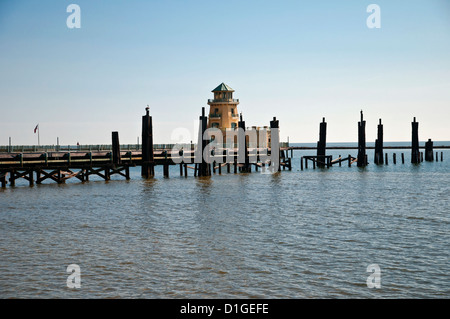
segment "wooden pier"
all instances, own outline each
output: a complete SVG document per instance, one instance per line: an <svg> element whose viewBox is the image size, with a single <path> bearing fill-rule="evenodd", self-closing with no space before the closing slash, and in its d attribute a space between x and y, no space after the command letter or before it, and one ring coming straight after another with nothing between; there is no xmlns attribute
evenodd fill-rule
<svg viewBox="0 0 450 319"><path fill-rule="evenodd" d="M212 172L222 174L222 167L227 167L227 173L231 173L231 165L234 165L234 173L241 172L250 172L253 165L256 171L260 168L263 170L272 163L269 161L250 161L249 152L258 153L264 150L266 154L271 155L271 149L249 149L244 135L238 136L244 149L238 148L229 149L217 148L211 156L212 164L206 162L203 153L209 142L203 138L207 127L207 118L203 107L200 119L200 131L198 147L194 149L177 151L169 150L155 150L153 146L153 135L152 118L147 107L146 114L142 118L142 150L120 151L119 132L112 132L112 151L73 151L63 152L59 151L41 152L16 152L0 153L0 186L5 187L9 182L9 186L16 186L16 180L20 178L25 179L31 186L50 180L60 184L65 183L67 179L75 178L82 182L88 182L91 175L97 176L107 181L114 175L118 175L130 180L130 167L141 166L141 177L150 178L155 175L155 166L162 165L164 177L169 177L169 166L180 165L180 176L188 176L188 169L194 170L194 176L210 176ZM291 169L291 159L284 155L287 148L283 148L278 151L284 154L278 162L280 167ZM238 159L239 152L244 152L245 162L239 164ZM271 123L271 127L278 128L278 122L275 118ZM246 128L241 116L240 127Z"/></svg>
<svg viewBox="0 0 450 319"><path fill-rule="evenodd" d="M90 176L96 176L108 181L114 174L130 180L130 167L141 166L141 177L148 178L155 176L155 166L162 165L164 177L169 177L170 166L179 165L180 176L188 177L188 171L193 169L193 176L204 177L223 172L230 173L233 165L233 173L251 173L252 169L265 171L270 166L272 172L292 169L293 150L316 149L316 154L302 156L300 160L300 170L307 169L309 161L313 168L327 168L347 162L348 167L355 163L360 167L368 165L366 149L375 149L374 162L379 165L389 165L388 154L382 151L388 149L411 149L411 163L416 164L423 162L425 156L425 161L439 161L438 151L434 157L434 149L450 147L433 145L431 138L423 146L419 146L418 123L414 117L412 124L412 146L383 146L383 126L380 119L375 147L367 147L365 133L366 123L361 110L361 119L358 123L358 147L326 147L326 132L327 124L323 117L319 130L319 140L316 147L280 147L274 154L270 148L261 149L249 148L245 132L245 122L241 115L239 120L238 145L232 148L216 147L211 152L210 161L206 161L203 154L210 142L204 135L207 128L207 118L203 107L200 118L197 148L192 143L188 149L154 149L152 119L147 106L146 113L142 118L142 148L134 150L120 150L119 132L112 132L111 150L104 151L100 150L74 151L12 152L10 146L7 152L0 153L0 184L2 188L8 184L14 187L17 179L24 179L32 186L48 180L61 184L72 178L85 182L89 181ZM335 159L330 155L326 155L326 149L358 149L358 157L340 155ZM272 135L272 142L279 142L279 121L274 117L270 124ZM397 153L392 153L392 163L397 165ZM405 163L404 153L401 153L401 164ZM443 151L439 159L443 162ZM426 152L420 152L420 148L424 148ZM266 154L262 157L254 154ZM245 159L241 164L238 159ZM274 162L278 165L273 169Z"/></svg>

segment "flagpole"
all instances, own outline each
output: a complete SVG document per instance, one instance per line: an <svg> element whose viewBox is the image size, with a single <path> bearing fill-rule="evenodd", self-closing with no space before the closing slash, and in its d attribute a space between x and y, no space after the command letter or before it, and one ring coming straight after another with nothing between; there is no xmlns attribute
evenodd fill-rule
<svg viewBox="0 0 450 319"><path fill-rule="evenodd" d="M40 128L38 123L38 146L40 146Z"/></svg>

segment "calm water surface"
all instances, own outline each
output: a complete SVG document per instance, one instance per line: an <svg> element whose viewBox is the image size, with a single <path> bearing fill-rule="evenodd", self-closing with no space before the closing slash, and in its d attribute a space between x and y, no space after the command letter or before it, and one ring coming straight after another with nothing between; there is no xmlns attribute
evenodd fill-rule
<svg viewBox="0 0 450 319"><path fill-rule="evenodd" d="M273 175L257 173L215 175L210 178L179 177L178 167L173 167L170 178L163 178L161 168L157 168L155 180L141 180L139 169L133 169L130 182L120 178L107 182L93 178L87 184L69 180L64 186L50 183L29 187L23 182L14 188L0 189L0 297L39 298L346 298L444 298L450 297L449 234L449 209L450 151L444 150L444 162L424 163L418 166L409 165L409 151L388 150L389 155L396 151L399 163L401 151L406 153L406 165L393 165L391 154L389 165L380 167L371 164L365 169L343 167L299 171L299 157L314 151L294 151L294 169ZM81 289L69 289L66 285L67 276L66 269L72 263L81 267ZM381 269L381 289L368 289L366 267L377 263ZM328 152L335 156L348 150Z"/></svg>

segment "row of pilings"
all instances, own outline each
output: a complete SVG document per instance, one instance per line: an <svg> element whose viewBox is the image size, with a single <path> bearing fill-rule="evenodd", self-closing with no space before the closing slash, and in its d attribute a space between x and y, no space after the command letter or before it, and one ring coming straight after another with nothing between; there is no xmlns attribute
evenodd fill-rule
<svg viewBox="0 0 450 319"><path fill-rule="evenodd" d="M343 160L348 160L349 165L354 162L356 162L358 167L364 167L368 165L367 149L366 144L366 122L363 116L363 112L361 109L360 116L360 120L358 123L358 153L356 158L352 158L350 154L348 158L342 159L340 155L338 161L340 165ZM317 156L304 156L306 168L307 166L307 160L313 161L313 165L319 167L331 166L331 156L326 156L326 134L327 124L324 117L319 128L319 140L317 143ZM387 164L388 160L387 154L384 154L383 141L383 126L382 121L380 118L377 127L377 137L375 141L374 154L374 163L378 165L383 164ZM423 162L424 158L423 153L419 151L419 139L418 132L419 124L414 116L412 124L411 152L411 163L416 164ZM438 161L438 154L436 151L436 158L434 157L433 144L433 140L429 139L425 144L425 161ZM396 155L394 152L393 157L394 164L396 162ZM402 163L404 163L404 155L402 152ZM443 159L443 155L441 152L441 162ZM303 168L303 159L301 165Z"/></svg>

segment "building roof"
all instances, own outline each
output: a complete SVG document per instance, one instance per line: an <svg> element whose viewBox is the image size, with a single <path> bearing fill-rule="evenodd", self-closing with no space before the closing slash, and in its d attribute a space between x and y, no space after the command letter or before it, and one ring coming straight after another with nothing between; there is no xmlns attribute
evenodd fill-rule
<svg viewBox="0 0 450 319"><path fill-rule="evenodd" d="M213 90L211 91L214 92L222 92L226 91L233 92L235 91L230 87L224 83L221 83L220 85Z"/></svg>

